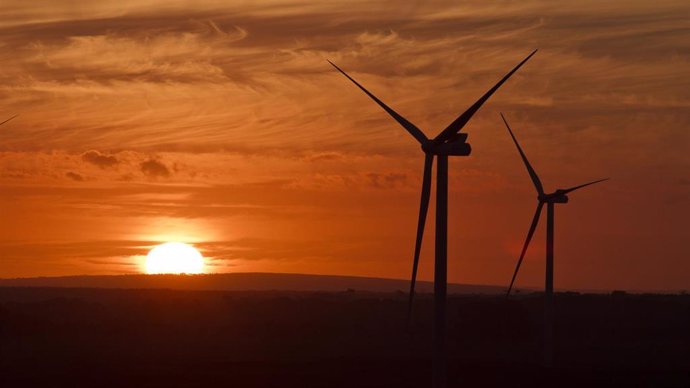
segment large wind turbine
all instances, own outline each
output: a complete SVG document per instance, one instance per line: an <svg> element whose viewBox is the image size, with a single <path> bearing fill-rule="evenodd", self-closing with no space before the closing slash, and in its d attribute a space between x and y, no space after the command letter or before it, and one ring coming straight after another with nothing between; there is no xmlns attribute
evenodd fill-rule
<svg viewBox="0 0 690 388"><path fill-rule="evenodd" d="M568 203L567 194L584 187L607 180L608 178L590 182L566 189L557 189L554 193L545 194L541 181L525 155L502 112L501 117L513 140L535 187L538 195L538 204L525 242L520 255L506 295L509 296L528 247L539 221L543 205L547 204L547 230L546 253L545 290L544 325L544 365L551 366L553 353L553 294L554 238L554 203Z"/></svg>
<svg viewBox="0 0 690 388"><path fill-rule="evenodd" d="M431 176L434 157L438 157L437 172L435 258L434 277L433 381L433 387L438 388L446 386L446 366L445 343L447 272L447 207L448 185L448 156L468 156L472 149L466 141L468 134L459 132L494 92L534 54L536 49L517 65L496 84L434 138L430 139L417 127L385 104L332 62L328 62L344 75L372 99L391 116L419 142L425 157L419 216L413 263L408 309L408 320L412 305L419 258L430 196L431 184Z"/></svg>

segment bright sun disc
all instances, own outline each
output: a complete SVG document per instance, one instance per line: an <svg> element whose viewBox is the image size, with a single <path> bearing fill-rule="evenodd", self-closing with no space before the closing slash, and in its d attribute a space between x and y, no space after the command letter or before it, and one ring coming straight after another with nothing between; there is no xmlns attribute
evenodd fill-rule
<svg viewBox="0 0 690 388"><path fill-rule="evenodd" d="M179 274L183 273L188 274L195 274L202 273L204 268L204 261L203 257L199 251L190 245L177 242L169 242L157 246L150 251L147 256L145 266L147 274L166 274L168 273Z"/></svg>

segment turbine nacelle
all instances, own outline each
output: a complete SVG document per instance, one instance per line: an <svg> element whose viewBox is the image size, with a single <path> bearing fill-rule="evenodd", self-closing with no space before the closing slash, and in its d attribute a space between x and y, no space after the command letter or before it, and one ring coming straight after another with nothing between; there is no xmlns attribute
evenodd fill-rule
<svg viewBox="0 0 690 388"><path fill-rule="evenodd" d="M471 145L465 142L469 134L463 133L457 133L450 138L447 142L439 143L435 143L432 141L427 141L422 144L421 148L425 154L438 155L461 156L468 156L471 152Z"/></svg>
<svg viewBox="0 0 690 388"><path fill-rule="evenodd" d="M538 200L541 202L548 203L568 203L569 198L567 198L569 197L560 191L562 190L557 190L556 192L549 194L543 194L538 196Z"/></svg>

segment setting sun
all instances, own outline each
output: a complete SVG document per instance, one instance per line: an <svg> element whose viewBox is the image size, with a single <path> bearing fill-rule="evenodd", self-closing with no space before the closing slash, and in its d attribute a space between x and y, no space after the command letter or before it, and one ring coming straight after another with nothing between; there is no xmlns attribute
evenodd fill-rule
<svg viewBox="0 0 690 388"><path fill-rule="evenodd" d="M145 268L146 273L151 274L178 273L195 274L202 273L204 269L204 259L200 252L192 246L184 243L174 242L169 242L157 246L150 251L146 257Z"/></svg>

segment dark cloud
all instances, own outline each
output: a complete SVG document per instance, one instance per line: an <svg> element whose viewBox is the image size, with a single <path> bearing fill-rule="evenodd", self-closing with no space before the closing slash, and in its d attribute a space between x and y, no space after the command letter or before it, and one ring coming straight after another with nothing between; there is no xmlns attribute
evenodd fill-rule
<svg viewBox="0 0 690 388"><path fill-rule="evenodd" d="M224 241L202 242L195 245L211 262L215 261L219 264L227 265L226 261L254 261L265 260L281 262L291 262L309 259L316 261L347 260L360 249L378 243L374 240L365 240L346 246L338 246L331 240L281 240L261 238L243 238L231 241Z"/></svg>
<svg viewBox="0 0 690 388"><path fill-rule="evenodd" d="M2 172L4 173L0 174L0 177L4 178L13 179L24 179L28 177L26 174L19 173L7 172L8 173Z"/></svg>
<svg viewBox="0 0 690 388"><path fill-rule="evenodd" d="M67 177L75 181L81 182L85 180L85 178L81 175L77 173L73 172L70 171L65 174L66 176Z"/></svg>
<svg viewBox="0 0 690 388"><path fill-rule="evenodd" d="M166 165L159 161L154 159L150 159L141 163L140 168L142 173L151 178L165 178L170 177L171 173L169 169Z"/></svg>
<svg viewBox="0 0 690 388"><path fill-rule="evenodd" d="M333 161L340 160L344 158L344 154L337 152L320 152L314 153L308 155L304 157L304 160L311 162L316 162Z"/></svg>
<svg viewBox="0 0 690 388"><path fill-rule="evenodd" d="M205 242L195 245L207 256L211 256L215 260L293 260L297 257L311 257L321 255L325 252L324 247L324 242L320 241L296 241L274 240L258 238L245 238L232 241L221 241Z"/></svg>
<svg viewBox="0 0 690 388"><path fill-rule="evenodd" d="M91 150L86 152L81 155L82 159L87 162L93 164L102 168L112 167L118 164L118 160L115 156L111 155L107 155L100 152L96 150Z"/></svg>
<svg viewBox="0 0 690 388"><path fill-rule="evenodd" d="M15 260L23 259L42 260L46 261L64 259L102 259L116 257L127 257L137 255L144 255L154 246L160 242L150 241L110 240L99 240L101 241L81 242L37 243L14 243L10 242L0 243L0 247L5 258Z"/></svg>
<svg viewBox="0 0 690 388"><path fill-rule="evenodd" d="M394 173L393 172L384 174L378 173L369 173L366 175L369 181L370 185L376 188L393 188L405 186L407 183L408 178L407 174L401 173Z"/></svg>

